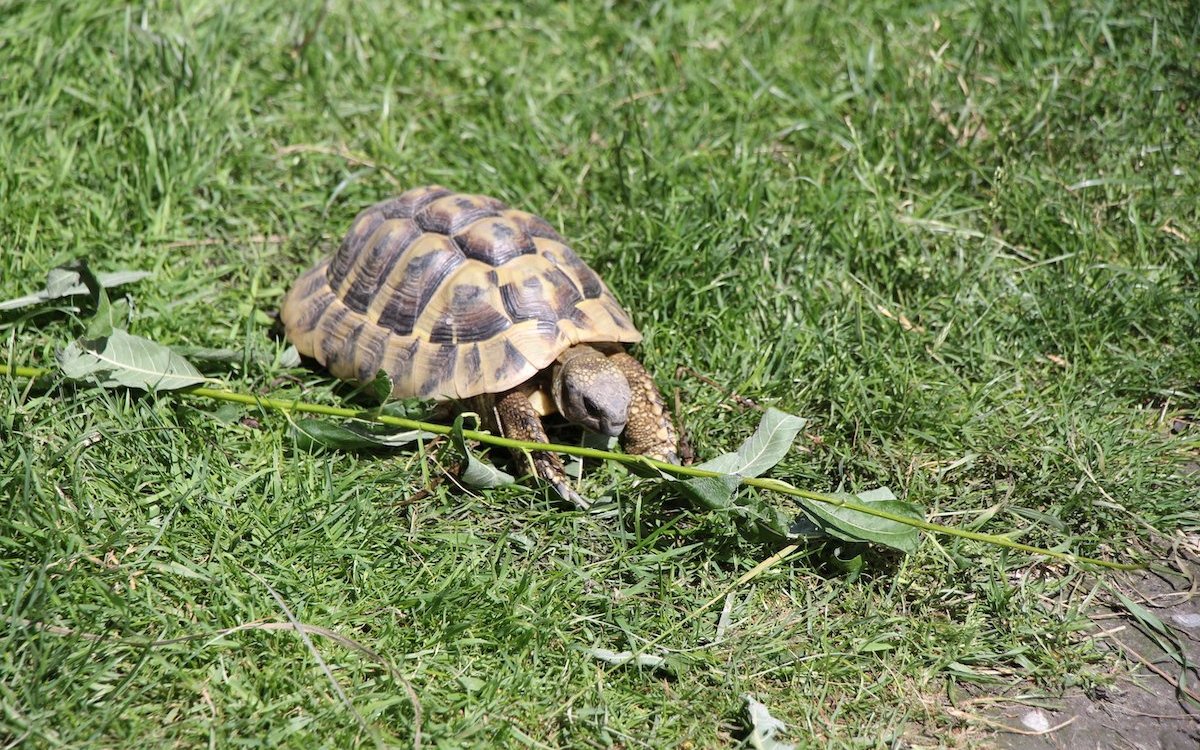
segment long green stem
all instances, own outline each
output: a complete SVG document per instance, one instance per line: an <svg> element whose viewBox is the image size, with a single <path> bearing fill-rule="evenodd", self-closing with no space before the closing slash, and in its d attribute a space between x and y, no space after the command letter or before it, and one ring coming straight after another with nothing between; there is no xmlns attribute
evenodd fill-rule
<svg viewBox="0 0 1200 750"><path fill-rule="evenodd" d="M1116 570L1133 570L1145 567L1139 564L1116 563L1028 545L1004 537L945 526L893 513L831 495L803 490L776 479L747 477L740 480L742 484L839 507L906 525L929 532L973 540L1037 555L1043 555L1070 563L1093 565ZM185 395L235 403L288 413L313 414L368 421L444 435L452 434L453 427L382 414L376 409L359 410L309 403L296 400L269 398L236 392L193 385L174 392ZM490 445L523 450L552 450L566 454L615 462L627 465L649 466L665 474L688 477L720 477L719 472L661 462L644 457L578 446L538 443L507 438L480 431L463 429L462 434L466 438ZM53 374L49 369L17 366L11 366L4 371L11 376L35 379Z"/></svg>

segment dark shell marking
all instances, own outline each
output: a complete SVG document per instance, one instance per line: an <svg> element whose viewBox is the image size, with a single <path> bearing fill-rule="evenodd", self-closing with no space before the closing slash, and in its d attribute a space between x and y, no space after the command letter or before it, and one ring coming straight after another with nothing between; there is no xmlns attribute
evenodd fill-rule
<svg viewBox="0 0 1200 750"><path fill-rule="evenodd" d="M453 237L466 256L495 266L503 265L521 255L536 253L537 249L531 236L513 221L504 217L492 216L480 220L468 225Z"/></svg>
<svg viewBox="0 0 1200 750"><path fill-rule="evenodd" d="M531 378L571 345L590 342L637 342L641 337L623 309L596 274L565 243L547 221L484 196L457 194L439 186L414 189L364 210L355 219L336 253L302 275L286 296L281 312L287 334L302 354L316 358L338 377L366 381L379 369L387 370L395 385L395 395L455 400L508 390Z"/></svg>
<svg viewBox="0 0 1200 750"><path fill-rule="evenodd" d="M435 293L466 260L446 236L422 233L414 241L401 246L403 251L391 246L395 260L381 290L373 298L380 306L376 315L372 316L376 323L401 336L412 334L418 318ZM359 279L358 285L369 285L371 279Z"/></svg>

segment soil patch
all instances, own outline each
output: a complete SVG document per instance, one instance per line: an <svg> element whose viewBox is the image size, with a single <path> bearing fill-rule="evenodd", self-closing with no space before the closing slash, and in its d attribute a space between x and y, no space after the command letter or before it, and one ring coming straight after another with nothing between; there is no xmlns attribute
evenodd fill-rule
<svg viewBox="0 0 1200 750"><path fill-rule="evenodd" d="M1095 696L1076 691L1037 706L1012 704L992 714L991 719L1016 731L999 731L994 745L1005 750L1087 749L1194 750L1200 747L1200 589L1200 568L1195 555L1173 561L1178 574L1159 572L1129 575L1120 582L1125 595L1145 608L1167 631L1161 633L1124 610L1099 605L1091 616L1103 647L1118 651L1133 667L1130 673Z"/></svg>

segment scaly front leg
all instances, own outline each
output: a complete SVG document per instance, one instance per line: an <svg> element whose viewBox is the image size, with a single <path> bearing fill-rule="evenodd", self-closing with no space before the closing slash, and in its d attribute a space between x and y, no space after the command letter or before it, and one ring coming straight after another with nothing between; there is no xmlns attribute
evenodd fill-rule
<svg viewBox="0 0 1200 750"><path fill-rule="evenodd" d="M523 386L498 396L495 400L495 409L500 434L508 438L526 441L545 443L549 441L540 417L530 401L531 387ZM550 484L559 496L582 509L588 508L591 504L572 489L559 456L551 451L530 451L528 455L533 459L530 467L524 451L514 448L513 453L517 463Z"/></svg>

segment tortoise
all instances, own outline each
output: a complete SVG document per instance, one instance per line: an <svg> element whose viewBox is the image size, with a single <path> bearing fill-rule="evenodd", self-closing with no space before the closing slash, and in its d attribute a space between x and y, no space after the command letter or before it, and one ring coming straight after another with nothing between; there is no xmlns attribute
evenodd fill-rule
<svg viewBox="0 0 1200 750"><path fill-rule="evenodd" d="M650 374L624 348L643 338L613 294L545 220L486 196L456 193L439 185L416 188L367 208L354 219L338 250L301 275L284 298L280 314L286 335L302 354L314 358L337 378L368 383L383 369L393 381L393 397L430 399L479 412L487 427L513 439L549 443L541 417L557 412L569 422L602 435L619 436L625 451L679 464L677 432ZM571 489L557 453L533 450L524 468L549 483L562 497L584 507L588 504ZM518 461L524 463L526 454L514 450Z"/></svg>

